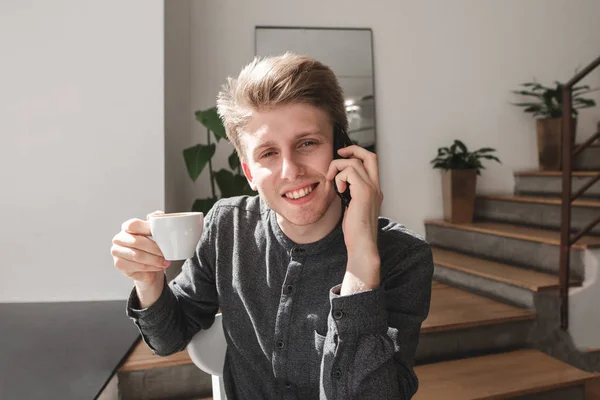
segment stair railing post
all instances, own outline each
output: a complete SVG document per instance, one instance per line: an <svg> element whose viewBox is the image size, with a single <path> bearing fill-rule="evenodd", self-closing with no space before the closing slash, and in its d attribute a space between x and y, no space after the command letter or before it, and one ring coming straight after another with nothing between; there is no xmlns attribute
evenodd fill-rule
<svg viewBox="0 0 600 400"><path fill-rule="evenodd" d="M570 269L570 257L571 241L570 237L571 217L571 200L572 184L571 180L572 170L572 150L573 126L571 117L572 113L572 88L567 84L563 89L562 136L562 203L561 232L559 270L561 307L560 312L561 327L564 331L568 329L569 312L569 305L568 301L569 291Z"/></svg>

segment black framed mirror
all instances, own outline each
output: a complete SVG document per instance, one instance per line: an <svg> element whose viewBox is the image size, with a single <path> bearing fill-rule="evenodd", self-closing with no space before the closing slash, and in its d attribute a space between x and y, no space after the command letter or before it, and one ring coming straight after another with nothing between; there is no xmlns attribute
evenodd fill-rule
<svg viewBox="0 0 600 400"><path fill-rule="evenodd" d="M376 153L376 132L374 70L372 30L368 28L324 28L300 27L257 26L255 30L255 55L262 56L279 55L289 51L314 58L331 67L337 76L344 93L346 109L349 124L348 135L353 142L371 151Z"/></svg>

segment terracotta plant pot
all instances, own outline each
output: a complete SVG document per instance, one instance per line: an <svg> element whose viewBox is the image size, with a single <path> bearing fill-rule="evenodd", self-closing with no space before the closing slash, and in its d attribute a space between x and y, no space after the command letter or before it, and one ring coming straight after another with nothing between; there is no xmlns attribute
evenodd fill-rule
<svg viewBox="0 0 600 400"><path fill-rule="evenodd" d="M562 117L557 118L545 118L536 120L537 141L538 151L538 161L539 169L543 171L558 171L562 169ZM571 118L573 129L572 143L575 143L575 135L576 119Z"/></svg>
<svg viewBox="0 0 600 400"><path fill-rule="evenodd" d="M452 223L471 223L473 219L476 193L477 169L466 169L464 170L448 170L442 172L443 199L444 219Z"/></svg>

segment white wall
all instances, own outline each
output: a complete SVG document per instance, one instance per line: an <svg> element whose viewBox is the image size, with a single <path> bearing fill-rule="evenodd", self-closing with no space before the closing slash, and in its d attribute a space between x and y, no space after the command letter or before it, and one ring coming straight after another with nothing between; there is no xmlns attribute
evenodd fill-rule
<svg viewBox="0 0 600 400"><path fill-rule="evenodd" d="M442 217L441 184L439 172L430 169L429 163L439 146L451 144L454 138L463 139L470 148L495 147L504 165L489 164L479 181L479 192L511 193L513 188L512 171L536 166L535 128L532 118L509 103L516 100L510 92L521 82L535 78L546 84L556 79L566 81L573 75L575 68L584 66L600 55L600 25L596 22L600 11L600 2L593 0L516 0L494 1L470 0L377 1L341 0L307 0L300 2L258 0L248 1L221 0L217 1L192 1L191 43L192 55L191 111L214 106L217 91L227 75L234 75L254 56L254 26L259 25L350 27L372 27L374 37L376 108L381 177L385 198L382 212L400 221L420 233L424 233L423 219ZM588 137L600 115L600 108L582 113L580 124L580 137ZM195 185L188 182L198 196L207 196L208 181L201 177ZM191 141L202 141L204 136L201 126L195 122ZM585 82L600 87L600 69Z"/></svg>
<svg viewBox="0 0 600 400"><path fill-rule="evenodd" d="M0 302L61 301L124 299L132 284L114 269L110 252L111 240L125 220L134 217L144 218L147 213L164 206L164 145L163 2L158 0L102 1L95 2L72 0L13 0L0 2L0 46L2 53L0 72L0 130L2 137L0 152L1 211L0 246L2 276L0 280Z"/></svg>

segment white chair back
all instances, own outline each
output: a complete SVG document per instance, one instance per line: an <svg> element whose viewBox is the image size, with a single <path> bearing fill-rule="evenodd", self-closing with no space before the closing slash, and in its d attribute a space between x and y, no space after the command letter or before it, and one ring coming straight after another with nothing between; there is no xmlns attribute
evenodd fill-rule
<svg viewBox="0 0 600 400"><path fill-rule="evenodd" d="M213 400L226 400L222 378L225 356L227 345L224 334L222 320L222 314L216 314L214 324L208 330L202 330L195 335L190 342L187 347L188 354L196 366L212 376Z"/></svg>

